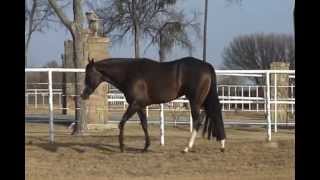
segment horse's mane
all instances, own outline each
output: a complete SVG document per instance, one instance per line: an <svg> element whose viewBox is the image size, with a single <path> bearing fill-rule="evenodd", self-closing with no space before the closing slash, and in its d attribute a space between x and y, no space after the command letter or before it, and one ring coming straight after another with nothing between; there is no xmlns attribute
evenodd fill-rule
<svg viewBox="0 0 320 180"><path fill-rule="evenodd" d="M156 64L161 63L161 62L157 61L153 59L145 58L108 58L95 62L94 64L98 66L109 65L130 65L130 63L158 63ZM163 62L162 63L174 63L178 61L191 61L201 63L203 63L203 61L194 57L188 56L187 57L183 57L178 59L176 59L169 61Z"/></svg>
<svg viewBox="0 0 320 180"><path fill-rule="evenodd" d="M105 64L120 64L125 63L125 64L133 62L152 62L157 63L159 62L151 59L145 58L106 58L108 59L104 59L100 61L98 61L94 64L100 65Z"/></svg>

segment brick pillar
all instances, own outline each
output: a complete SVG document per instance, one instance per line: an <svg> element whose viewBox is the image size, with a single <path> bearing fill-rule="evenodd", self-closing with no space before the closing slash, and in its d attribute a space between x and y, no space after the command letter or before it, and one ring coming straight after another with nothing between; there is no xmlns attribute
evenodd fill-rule
<svg viewBox="0 0 320 180"><path fill-rule="evenodd" d="M106 124L108 120L108 109L107 96L108 88L107 83L103 82L105 83L101 83L90 97L88 101L87 106L88 111L87 118L88 129L94 128L102 124ZM88 57L91 58L89 59L94 58L95 62L105 59L110 57L109 53L107 50L107 48L109 44L109 39L105 37L101 37L89 36L87 40L87 45L86 43L84 54L85 52L85 57L86 65L88 62Z"/></svg>
<svg viewBox="0 0 320 180"><path fill-rule="evenodd" d="M108 116L107 105L108 107L107 98L107 94L108 88L106 83L101 83L87 101L86 106L87 104L87 123L88 129L94 128L102 124L106 124L108 120ZM88 62L88 57L94 58L95 62L105 59L110 57L108 50L107 51L110 41L107 37L100 37L88 36L87 41L84 47L84 60L86 65ZM74 84L75 80L74 77L74 73L66 73L66 82L65 86L67 98L67 107L74 109L74 99L69 95L74 95ZM64 68L74 68L73 59L73 48L72 50L73 45L71 39L64 42L65 48L65 57ZM70 111L69 109L68 114L71 115L75 115L75 110ZM80 83L85 83L83 82L77 82Z"/></svg>
<svg viewBox="0 0 320 180"><path fill-rule="evenodd" d="M273 100L277 99L278 100L284 100L288 98L289 96L288 92L288 87L280 87L283 86L289 86L289 75L287 74L276 74L276 78L277 90L276 95L278 96L275 96L275 88L273 87L275 84L275 74L271 74L271 99ZM276 105L277 111L277 122L286 122L288 118L288 114L289 106L286 104L280 104L274 105L276 104L271 104L271 110L274 110ZM270 65L271 70L289 70L289 65L291 64L284 62L272 62ZM271 116L273 123L275 119L275 114L276 113L272 112Z"/></svg>

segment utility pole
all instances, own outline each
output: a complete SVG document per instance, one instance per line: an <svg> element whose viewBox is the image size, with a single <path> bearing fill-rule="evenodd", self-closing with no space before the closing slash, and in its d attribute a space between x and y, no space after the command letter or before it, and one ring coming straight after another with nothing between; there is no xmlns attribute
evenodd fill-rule
<svg viewBox="0 0 320 180"><path fill-rule="evenodd" d="M208 0L205 0L205 12L204 27L204 34L203 39L204 37L203 42L203 61L206 62L206 48L207 42L206 44L207 38L207 21L208 5Z"/></svg>

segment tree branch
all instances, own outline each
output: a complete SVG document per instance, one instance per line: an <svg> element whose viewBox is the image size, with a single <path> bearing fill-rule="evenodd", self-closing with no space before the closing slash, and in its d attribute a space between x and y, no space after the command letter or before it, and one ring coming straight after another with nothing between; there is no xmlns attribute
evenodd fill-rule
<svg viewBox="0 0 320 180"><path fill-rule="evenodd" d="M73 7L74 17L74 21L77 25L82 26L83 24L83 20L84 18L83 19L82 5L81 7L82 3L82 0L73 0Z"/></svg>
<svg viewBox="0 0 320 180"><path fill-rule="evenodd" d="M62 10L62 8L59 8L56 0L48 0L49 2L49 3L54 10L57 15L63 24L71 31L72 31L72 20L71 22Z"/></svg>

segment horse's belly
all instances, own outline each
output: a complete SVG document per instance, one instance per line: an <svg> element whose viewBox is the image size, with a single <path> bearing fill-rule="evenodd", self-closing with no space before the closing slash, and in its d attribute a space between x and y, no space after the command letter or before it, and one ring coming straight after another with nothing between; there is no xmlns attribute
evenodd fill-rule
<svg viewBox="0 0 320 180"><path fill-rule="evenodd" d="M157 104L169 102L177 98L178 97L178 93L177 90L173 89L162 88L164 89L156 91L155 91L149 94L149 99L151 104Z"/></svg>

